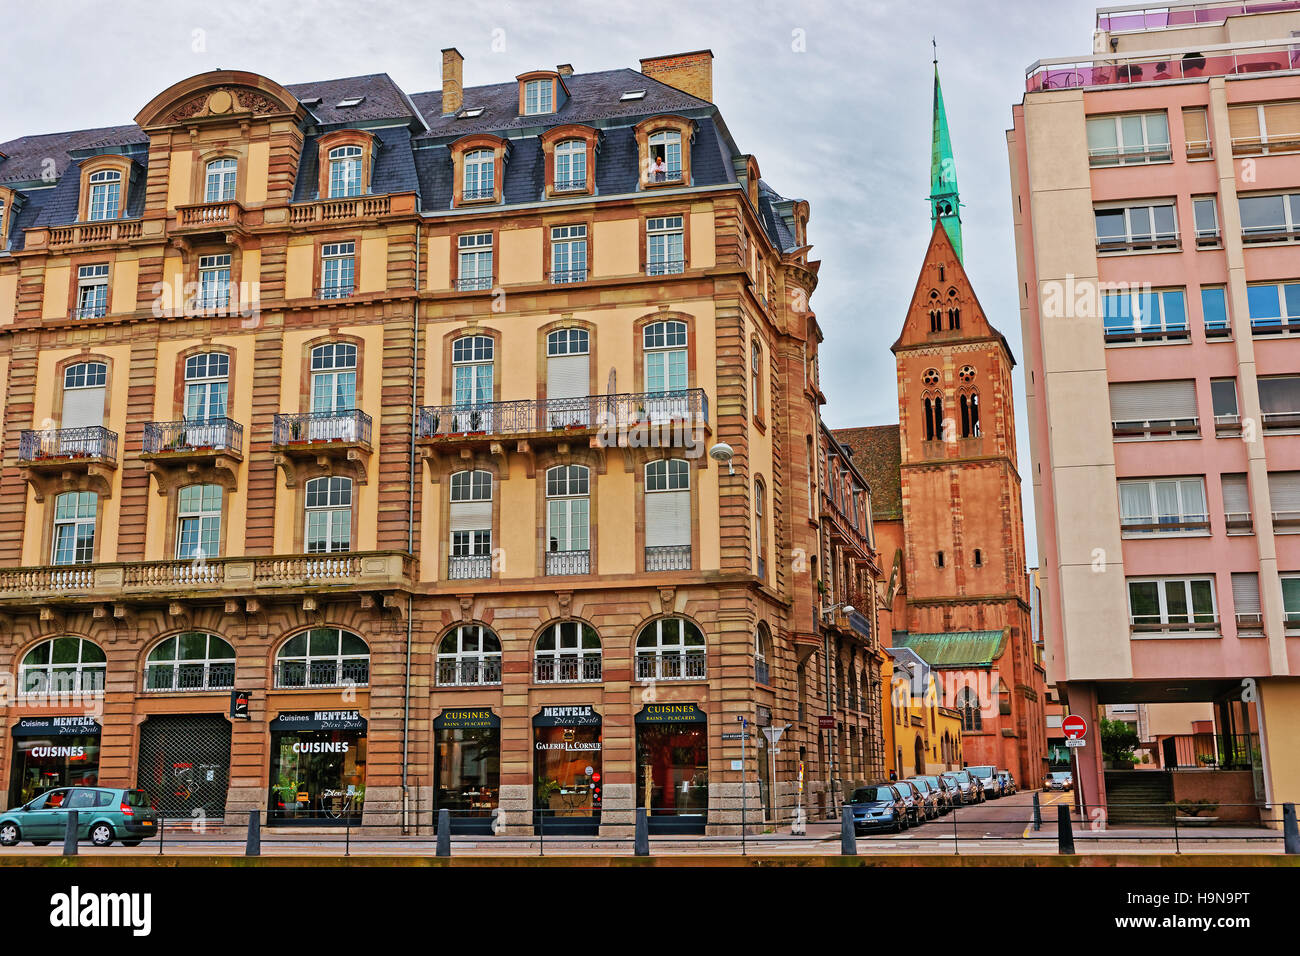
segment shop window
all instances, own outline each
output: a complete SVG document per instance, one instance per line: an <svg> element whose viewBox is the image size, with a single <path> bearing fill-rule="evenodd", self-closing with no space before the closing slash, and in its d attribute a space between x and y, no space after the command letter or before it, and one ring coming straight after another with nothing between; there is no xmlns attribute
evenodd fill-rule
<svg viewBox="0 0 1300 956"><path fill-rule="evenodd" d="M678 680L703 679L706 675L706 650L704 635L693 623L681 618L664 618L652 622L644 627L637 638L635 666L637 680Z"/></svg>
<svg viewBox="0 0 1300 956"><path fill-rule="evenodd" d="M499 638L488 628L478 625L460 625L445 635L439 643L436 666L436 683L441 686L492 685L501 683L501 644Z"/></svg>
<svg viewBox="0 0 1300 956"><path fill-rule="evenodd" d="M637 766L636 806L646 808L650 831L665 833L703 833L708 809L708 730L706 713L694 703L651 704L646 705L635 717ZM771 761L760 752L760 766Z"/></svg>
<svg viewBox="0 0 1300 956"><path fill-rule="evenodd" d="M534 827L551 831L595 834L602 804L602 720L591 705L555 705L542 707L533 720L534 790Z"/></svg>
<svg viewBox="0 0 1300 956"><path fill-rule="evenodd" d="M595 629L584 622L566 621L548 626L537 640L534 657L534 679L540 683L569 683L601 680L601 642Z"/></svg>
<svg viewBox="0 0 1300 956"><path fill-rule="evenodd" d="M218 818L224 814L228 790L231 755L231 720L220 714L150 715L139 727L137 787L154 803L162 817L175 819Z"/></svg>
<svg viewBox="0 0 1300 956"><path fill-rule="evenodd" d="M53 720L48 717L22 718L13 726L14 754L10 774L9 807L31 804L29 810L60 807L69 793L61 788L77 786L97 786L101 727L92 717L68 716ZM50 834L52 839L63 837L60 830Z"/></svg>
<svg viewBox="0 0 1300 956"><path fill-rule="evenodd" d="M106 667L106 655L98 645L88 640L75 637L60 637L44 641L33 648L23 657L19 667L19 685L21 694L27 696L102 694Z"/></svg>
<svg viewBox="0 0 1300 956"><path fill-rule="evenodd" d="M229 643L217 636L201 632L188 632L167 638L150 651L146 661L144 690L149 692L198 691L229 689L234 687L235 667L235 651Z"/></svg>
<svg viewBox="0 0 1300 956"><path fill-rule="evenodd" d="M364 808L367 741L367 721L356 711L282 712L270 722L271 754L268 818L273 822L336 825L361 823Z"/></svg>
<svg viewBox="0 0 1300 956"><path fill-rule="evenodd" d="M302 632L288 640L277 652L275 686L281 688L367 686L369 682L369 647L359 635L337 628L321 627Z"/></svg>
<svg viewBox="0 0 1300 956"><path fill-rule="evenodd" d="M501 738L500 718L488 708L446 708L434 720L434 811L450 810L453 831L492 833L493 811L499 806Z"/></svg>

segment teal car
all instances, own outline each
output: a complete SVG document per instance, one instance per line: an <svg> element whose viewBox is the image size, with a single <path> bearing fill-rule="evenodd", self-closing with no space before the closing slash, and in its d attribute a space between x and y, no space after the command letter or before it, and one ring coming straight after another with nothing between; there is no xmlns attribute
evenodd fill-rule
<svg viewBox="0 0 1300 956"><path fill-rule="evenodd" d="M158 814L143 790L94 787L70 787L48 790L20 807L5 811L0 816L0 846L11 847L24 840L42 846L65 837L69 810L78 811L78 840L90 840L95 846L110 846L116 839L126 846L138 846L145 838L155 835L159 827Z"/></svg>

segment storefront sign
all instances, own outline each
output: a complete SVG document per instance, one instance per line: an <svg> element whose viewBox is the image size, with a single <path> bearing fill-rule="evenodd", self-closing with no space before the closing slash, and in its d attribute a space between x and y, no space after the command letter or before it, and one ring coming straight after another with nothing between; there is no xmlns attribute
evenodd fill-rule
<svg viewBox="0 0 1300 956"><path fill-rule="evenodd" d="M707 715L695 703L656 703L647 705L635 715L635 722L638 724L707 722Z"/></svg>
<svg viewBox="0 0 1300 956"><path fill-rule="evenodd" d="M93 718L78 716L60 716L56 717L23 718L17 722L12 731L14 737L84 736L101 734L101 727Z"/></svg>
<svg viewBox="0 0 1300 956"><path fill-rule="evenodd" d="M595 711L591 705L558 705L556 706L544 706L532 721L535 727L546 727L599 726L603 719Z"/></svg>
<svg viewBox="0 0 1300 956"><path fill-rule="evenodd" d="M251 694L245 691L231 690L230 717L234 719L251 720L249 709Z"/></svg>
<svg viewBox="0 0 1300 956"><path fill-rule="evenodd" d="M367 729L367 721L355 710L340 710L336 711L282 712L270 722L270 730L280 732L307 731L359 731L364 733Z"/></svg>
<svg viewBox="0 0 1300 956"><path fill-rule="evenodd" d="M819 729L836 729L836 719L832 716L819 715L818 718L818 723Z"/></svg>
<svg viewBox="0 0 1300 956"><path fill-rule="evenodd" d="M444 710L434 719L433 726L435 730L480 729L499 728L501 723L499 716L494 714L490 708L449 708Z"/></svg>
<svg viewBox="0 0 1300 956"><path fill-rule="evenodd" d="M766 727L771 725L772 721L772 716L770 708L760 704L756 706L756 725L760 727Z"/></svg>

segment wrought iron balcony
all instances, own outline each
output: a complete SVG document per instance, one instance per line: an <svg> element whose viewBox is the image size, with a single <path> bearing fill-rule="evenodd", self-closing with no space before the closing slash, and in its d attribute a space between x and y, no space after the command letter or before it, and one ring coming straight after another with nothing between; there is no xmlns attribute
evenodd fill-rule
<svg viewBox="0 0 1300 956"><path fill-rule="evenodd" d="M646 276L659 276L664 275L679 274L685 272L685 264L684 260L657 260L653 261L648 261L646 265Z"/></svg>
<svg viewBox="0 0 1300 956"><path fill-rule="evenodd" d="M495 198L495 188L493 184L485 187L472 189L464 189L462 193L462 201L479 201L493 199Z"/></svg>
<svg viewBox="0 0 1300 956"><path fill-rule="evenodd" d="M314 412L294 414L275 414L273 422L272 447L285 447L297 444L336 443L351 443L369 445L371 441L372 418L360 409L347 410Z"/></svg>
<svg viewBox="0 0 1300 956"><path fill-rule="evenodd" d="M602 661L600 653L579 655L559 655L544 653L536 657L534 663L534 681L538 683L566 683L593 682L602 680Z"/></svg>
<svg viewBox="0 0 1300 956"><path fill-rule="evenodd" d="M324 688L369 685L369 660L365 658L343 658L309 661L283 660L276 663L275 688Z"/></svg>
<svg viewBox="0 0 1300 956"><path fill-rule="evenodd" d="M534 436L553 434L561 436L573 431L624 431L642 425L661 425L679 421L708 427L708 400L705 391L699 388L668 392L621 393L573 398L495 402L472 405L426 406L420 409L419 434L420 440L444 440L491 436Z"/></svg>
<svg viewBox="0 0 1300 956"><path fill-rule="evenodd" d="M449 659L437 661L435 679L438 686L496 685L502 682L501 660L498 654L494 656L482 656L475 658Z"/></svg>
<svg viewBox="0 0 1300 956"><path fill-rule="evenodd" d="M549 281L553 284L565 284L586 282L588 277L588 273L586 269L580 269L557 271L553 271L549 273Z"/></svg>
<svg viewBox="0 0 1300 956"><path fill-rule="evenodd" d="M354 287L351 283L347 284L334 284L321 287L316 290L316 298L324 300L333 300L347 298L353 295Z"/></svg>
<svg viewBox="0 0 1300 956"><path fill-rule="evenodd" d="M545 571L546 575L572 575L589 574L591 570L590 550L571 550L567 551L546 551Z"/></svg>
<svg viewBox="0 0 1300 956"><path fill-rule="evenodd" d="M33 430L22 431L20 439L19 460L20 464L36 464L47 461L58 462L72 461L83 459L117 463L118 434L102 426L86 426L76 428Z"/></svg>
<svg viewBox="0 0 1300 956"><path fill-rule="evenodd" d="M448 559L448 580L490 579L492 575L492 555L450 555Z"/></svg>
<svg viewBox="0 0 1300 956"><path fill-rule="evenodd" d="M206 420L192 420L169 422L150 422L145 425L143 440L143 453L153 455L172 454L185 455L226 451L236 454L242 454L243 429L241 425L228 418L217 418Z"/></svg>
<svg viewBox="0 0 1300 956"><path fill-rule="evenodd" d="M108 308L106 304L96 304L92 305L79 306L76 312L77 319L92 319L105 317L108 313Z"/></svg>
<svg viewBox="0 0 1300 956"><path fill-rule="evenodd" d="M644 652L638 651L635 660L636 680L676 680L703 679L706 675L706 656L704 651L676 652L672 651L658 652Z"/></svg>
<svg viewBox="0 0 1300 956"><path fill-rule="evenodd" d="M573 178L558 180L554 183L553 190L555 192L578 191L587 189L588 179L584 176L579 178Z"/></svg>
<svg viewBox="0 0 1300 956"><path fill-rule="evenodd" d="M679 570L690 570L692 563L692 547L688 545L656 546L646 546L645 551L645 570L649 572Z"/></svg>
<svg viewBox="0 0 1300 956"><path fill-rule="evenodd" d="M226 690L234 688L235 661L191 662L147 663L144 687L145 693L185 692L190 691Z"/></svg>
<svg viewBox="0 0 1300 956"><path fill-rule="evenodd" d="M459 277L456 281L456 287L458 291L465 291L488 290L493 287L493 276L469 276L467 277Z"/></svg>
<svg viewBox="0 0 1300 956"><path fill-rule="evenodd" d="M669 166L662 170L650 169L646 175L646 181L648 185L680 183L684 180L683 169L679 166Z"/></svg>

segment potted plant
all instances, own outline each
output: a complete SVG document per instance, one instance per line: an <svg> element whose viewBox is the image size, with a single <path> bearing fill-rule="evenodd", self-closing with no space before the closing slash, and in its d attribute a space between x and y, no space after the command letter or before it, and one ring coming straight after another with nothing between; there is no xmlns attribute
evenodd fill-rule
<svg viewBox="0 0 1300 956"><path fill-rule="evenodd" d="M1218 822L1218 816L1212 815L1219 807L1219 802L1207 799L1192 799L1184 798L1170 804L1175 810L1177 820L1185 824L1200 826L1207 826Z"/></svg>

